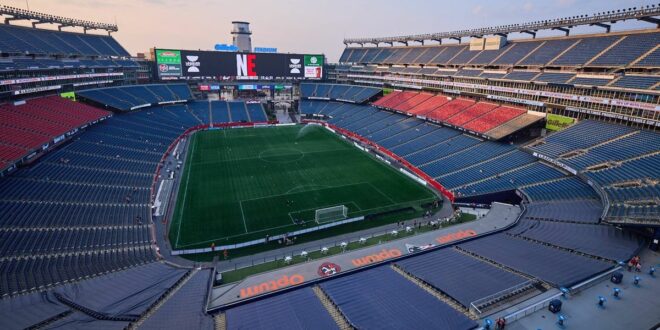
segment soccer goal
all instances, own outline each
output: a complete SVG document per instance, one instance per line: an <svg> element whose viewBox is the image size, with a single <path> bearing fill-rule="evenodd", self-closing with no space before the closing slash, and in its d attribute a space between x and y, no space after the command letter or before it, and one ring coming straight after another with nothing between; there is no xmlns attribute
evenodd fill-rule
<svg viewBox="0 0 660 330"><path fill-rule="evenodd" d="M320 224L337 221L338 220L342 220L347 218L348 210L347 206L342 205L338 205L340 206L336 206L325 208L315 210L315 221Z"/></svg>

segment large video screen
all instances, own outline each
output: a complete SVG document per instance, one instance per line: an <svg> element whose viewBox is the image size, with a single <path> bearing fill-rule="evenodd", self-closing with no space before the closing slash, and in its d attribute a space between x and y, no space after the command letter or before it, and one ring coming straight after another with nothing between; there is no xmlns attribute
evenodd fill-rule
<svg viewBox="0 0 660 330"><path fill-rule="evenodd" d="M321 79L323 75L324 55L298 54L254 53L219 52L215 51L204 51L156 49L155 54L158 73L160 79L190 78L199 77L213 77L219 79L223 77L232 77L238 80L269 80L292 79Z"/></svg>

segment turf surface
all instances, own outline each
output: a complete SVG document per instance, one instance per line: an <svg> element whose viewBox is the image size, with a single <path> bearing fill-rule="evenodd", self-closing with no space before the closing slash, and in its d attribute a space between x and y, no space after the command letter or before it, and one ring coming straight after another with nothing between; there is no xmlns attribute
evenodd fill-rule
<svg viewBox="0 0 660 330"><path fill-rule="evenodd" d="M170 240L175 250L208 247L213 241L217 246L238 243L315 226L314 213L316 209L339 205L347 205L350 217L379 213L411 207L419 210L421 205L437 199L433 192L353 146L345 140L318 126L287 126L283 127L253 128L206 131L195 133L191 139L170 231ZM373 220L373 226L382 225L377 220Z"/></svg>

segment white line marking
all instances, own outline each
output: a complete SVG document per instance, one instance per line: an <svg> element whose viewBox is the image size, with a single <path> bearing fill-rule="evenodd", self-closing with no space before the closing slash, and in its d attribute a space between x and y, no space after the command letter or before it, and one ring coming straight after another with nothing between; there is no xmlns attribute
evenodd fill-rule
<svg viewBox="0 0 660 330"><path fill-rule="evenodd" d="M192 144L193 144L192 148L187 156L191 159L190 164L186 164L191 168L186 168L187 172L186 179L186 184L183 198L183 203L180 210L179 211L179 221L177 233L177 237L175 246L178 246L181 229L180 230L182 221L183 223L183 218L181 217L181 213L185 207L186 200L190 173L192 172L192 165L195 163L191 161L194 154L194 150L197 143L197 138L193 135L194 138Z"/></svg>
<svg viewBox="0 0 660 330"><path fill-rule="evenodd" d="M241 210L242 218L245 230L245 233L248 233L247 227L245 219L244 212L242 204L242 201L239 201L239 205Z"/></svg>
<svg viewBox="0 0 660 330"><path fill-rule="evenodd" d="M396 204L396 202L388 195L383 192L377 187L370 182L366 182L379 193L389 200L391 203Z"/></svg>

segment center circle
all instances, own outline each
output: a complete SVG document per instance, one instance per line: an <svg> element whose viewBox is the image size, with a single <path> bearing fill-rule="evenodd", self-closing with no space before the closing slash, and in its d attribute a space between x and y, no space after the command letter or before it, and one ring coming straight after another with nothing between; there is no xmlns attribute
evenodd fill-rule
<svg viewBox="0 0 660 330"><path fill-rule="evenodd" d="M290 148L274 148L266 150L260 152L259 157L260 160L271 163L289 163L297 161L304 157L304 152L296 149Z"/></svg>

